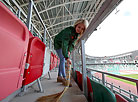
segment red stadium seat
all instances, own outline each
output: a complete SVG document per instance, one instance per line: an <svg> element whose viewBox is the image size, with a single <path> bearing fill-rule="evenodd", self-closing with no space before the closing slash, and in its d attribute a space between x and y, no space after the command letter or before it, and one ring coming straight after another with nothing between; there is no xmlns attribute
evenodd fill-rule
<svg viewBox="0 0 138 102"><path fill-rule="evenodd" d="M92 102L93 98L92 100L93 97L92 94L93 96L92 84L91 86L90 78L87 77L87 82L88 94L88 101L91 102Z"/></svg>
<svg viewBox="0 0 138 102"><path fill-rule="evenodd" d="M57 65L57 57L58 56L54 55L54 67L58 66Z"/></svg>
<svg viewBox="0 0 138 102"><path fill-rule="evenodd" d="M58 59L58 63L57 63L59 67L60 61L59 57Z"/></svg>
<svg viewBox="0 0 138 102"><path fill-rule="evenodd" d="M0 4L0 100L4 99L5 98L9 95L11 94L22 86L22 83L25 66L26 57L28 45L29 39L29 32L27 28L5 5L3 5L1 1Z"/></svg>
<svg viewBox="0 0 138 102"><path fill-rule="evenodd" d="M30 37L28 51L27 59L26 63L30 66L26 69L25 68L24 80L23 85L26 85L34 81L40 77L42 75L43 69L44 56L45 50L45 44L37 37L32 37L31 39Z"/></svg>
<svg viewBox="0 0 138 102"><path fill-rule="evenodd" d="M128 102L128 101L118 94L115 94L115 95L117 102Z"/></svg>
<svg viewBox="0 0 138 102"><path fill-rule="evenodd" d="M54 67L54 56L53 52L51 52L50 61L50 69L51 71Z"/></svg>
<svg viewBox="0 0 138 102"><path fill-rule="evenodd" d="M29 38L30 38L34 37L32 33L29 31Z"/></svg>
<svg viewBox="0 0 138 102"><path fill-rule="evenodd" d="M76 71L77 75L77 82L80 89L83 90L82 87L82 74L78 71Z"/></svg>

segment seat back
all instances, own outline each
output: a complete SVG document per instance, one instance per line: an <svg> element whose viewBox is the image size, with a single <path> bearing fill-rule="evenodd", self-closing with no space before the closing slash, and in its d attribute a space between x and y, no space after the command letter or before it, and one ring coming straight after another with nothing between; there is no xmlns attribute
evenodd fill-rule
<svg viewBox="0 0 138 102"><path fill-rule="evenodd" d="M22 86L23 75L24 73L25 65L27 50L29 39L29 32L26 26L1 2L0 3L0 100L4 99L5 98L12 93L18 89Z"/></svg>
<svg viewBox="0 0 138 102"><path fill-rule="evenodd" d="M93 94L93 98L94 102L116 102L116 98L114 94L107 88L103 85L95 81L91 80L90 81L92 86Z"/></svg>
<svg viewBox="0 0 138 102"><path fill-rule="evenodd" d="M93 92L91 82L90 83L90 78L87 77L87 83L88 95L88 102L93 102Z"/></svg>
<svg viewBox="0 0 138 102"><path fill-rule="evenodd" d="M30 66L26 68L25 71L23 85L25 85L29 84L37 79L42 75L43 69L44 56L45 50L45 44L37 37L31 37L29 41L28 51L26 63Z"/></svg>
<svg viewBox="0 0 138 102"><path fill-rule="evenodd" d="M44 61L43 72L42 77L47 74L50 69L49 66L50 68L50 58L51 52L49 48L46 48L45 51Z"/></svg>
<svg viewBox="0 0 138 102"><path fill-rule="evenodd" d="M54 56L53 52L51 52L50 61L50 69L51 71L54 67Z"/></svg>
<svg viewBox="0 0 138 102"><path fill-rule="evenodd" d="M76 71L77 75L77 83L80 89L83 90L82 85L82 74L78 71Z"/></svg>
<svg viewBox="0 0 138 102"><path fill-rule="evenodd" d="M115 95L117 102L129 102L121 96L122 95L116 94Z"/></svg>

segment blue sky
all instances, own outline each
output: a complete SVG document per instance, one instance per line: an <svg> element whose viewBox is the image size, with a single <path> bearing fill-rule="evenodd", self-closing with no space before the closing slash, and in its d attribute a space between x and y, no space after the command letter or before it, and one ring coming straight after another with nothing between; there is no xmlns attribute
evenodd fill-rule
<svg viewBox="0 0 138 102"><path fill-rule="evenodd" d="M106 19L103 23L99 25L98 30L93 33L89 38L85 44L86 52L86 54L93 56L111 56L115 55L132 51L137 50L138 50L138 27L138 11L137 13L138 8L137 3L138 5L138 0L123 0L123 1ZM118 14L117 12L116 14L116 10L119 10Z"/></svg>

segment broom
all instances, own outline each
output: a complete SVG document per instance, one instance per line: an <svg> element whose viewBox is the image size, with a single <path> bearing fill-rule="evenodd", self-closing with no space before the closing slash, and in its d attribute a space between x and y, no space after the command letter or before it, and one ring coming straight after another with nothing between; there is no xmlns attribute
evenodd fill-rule
<svg viewBox="0 0 138 102"><path fill-rule="evenodd" d="M58 93L46 96L43 96L37 99L36 102L61 102L59 101L68 88L70 83L70 77L71 65L69 64L66 65L66 69L67 81L66 79L65 83L63 83L66 87L65 86L64 90Z"/></svg>

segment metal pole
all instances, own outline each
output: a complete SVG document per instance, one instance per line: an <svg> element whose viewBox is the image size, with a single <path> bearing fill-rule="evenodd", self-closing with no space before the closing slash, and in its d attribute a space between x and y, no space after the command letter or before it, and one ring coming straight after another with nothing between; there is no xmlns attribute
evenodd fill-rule
<svg viewBox="0 0 138 102"><path fill-rule="evenodd" d="M72 53L72 61L73 63L72 62L73 68L73 76L75 79L75 49Z"/></svg>
<svg viewBox="0 0 138 102"><path fill-rule="evenodd" d="M87 75L89 78L93 78L92 77L91 71L87 70Z"/></svg>
<svg viewBox="0 0 138 102"><path fill-rule="evenodd" d="M31 23L31 32L33 35L33 25Z"/></svg>
<svg viewBox="0 0 138 102"><path fill-rule="evenodd" d="M19 8L18 10L17 15L17 17L20 19L21 12Z"/></svg>
<svg viewBox="0 0 138 102"><path fill-rule="evenodd" d="M34 2L30 1L29 5L28 9L29 8L28 14L27 17L27 22L26 26L27 26L30 32L31 28L31 19L32 15L33 3Z"/></svg>
<svg viewBox="0 0 138 102"><path fill-rule="evenodd" d="M40 90L38 91L43 93L44 91L41 84L40 79L38 77L37 81L39 89Z"/></svg>
<svg viewBox="0 0 138 102"><path fill-rule="evenodd" d="M49 49L52 49L52 43L50 39L49 44Z"/></svg>
<svg viewBox="0 0 138 102"><path fill-rule="evenodd" d="M104 86L105 84L105 77L103 72L102 74L102 82Z"/></svg>
<svg viewBox="0 0 138 102"><path fill-rule="evenodd" d="M43 41L46 46L46 28L44 28L44 37Z"/></svg>
<svg viewBox="0 0 138 102"><path fill-rule="evenodd" d="M113 93L113 83L109 84L111 85L111 90Z"/></svg>
<svg viewBox="0 0 138 102"><path fill-rule="evenodd" d="M138 80L136 83L137 93L138 96Z"/></svg>
<svg viewBox="0 0 138 102"><path fill-rule="evenodd" d="M81 53L82 67L82 72L83 86L83 91L86 98L88 97L87 90L87 84L86 71L86 65L85 61L86 63L85 52L85 44L84 46L85 41L83 40L81 40Z"/></svg>

